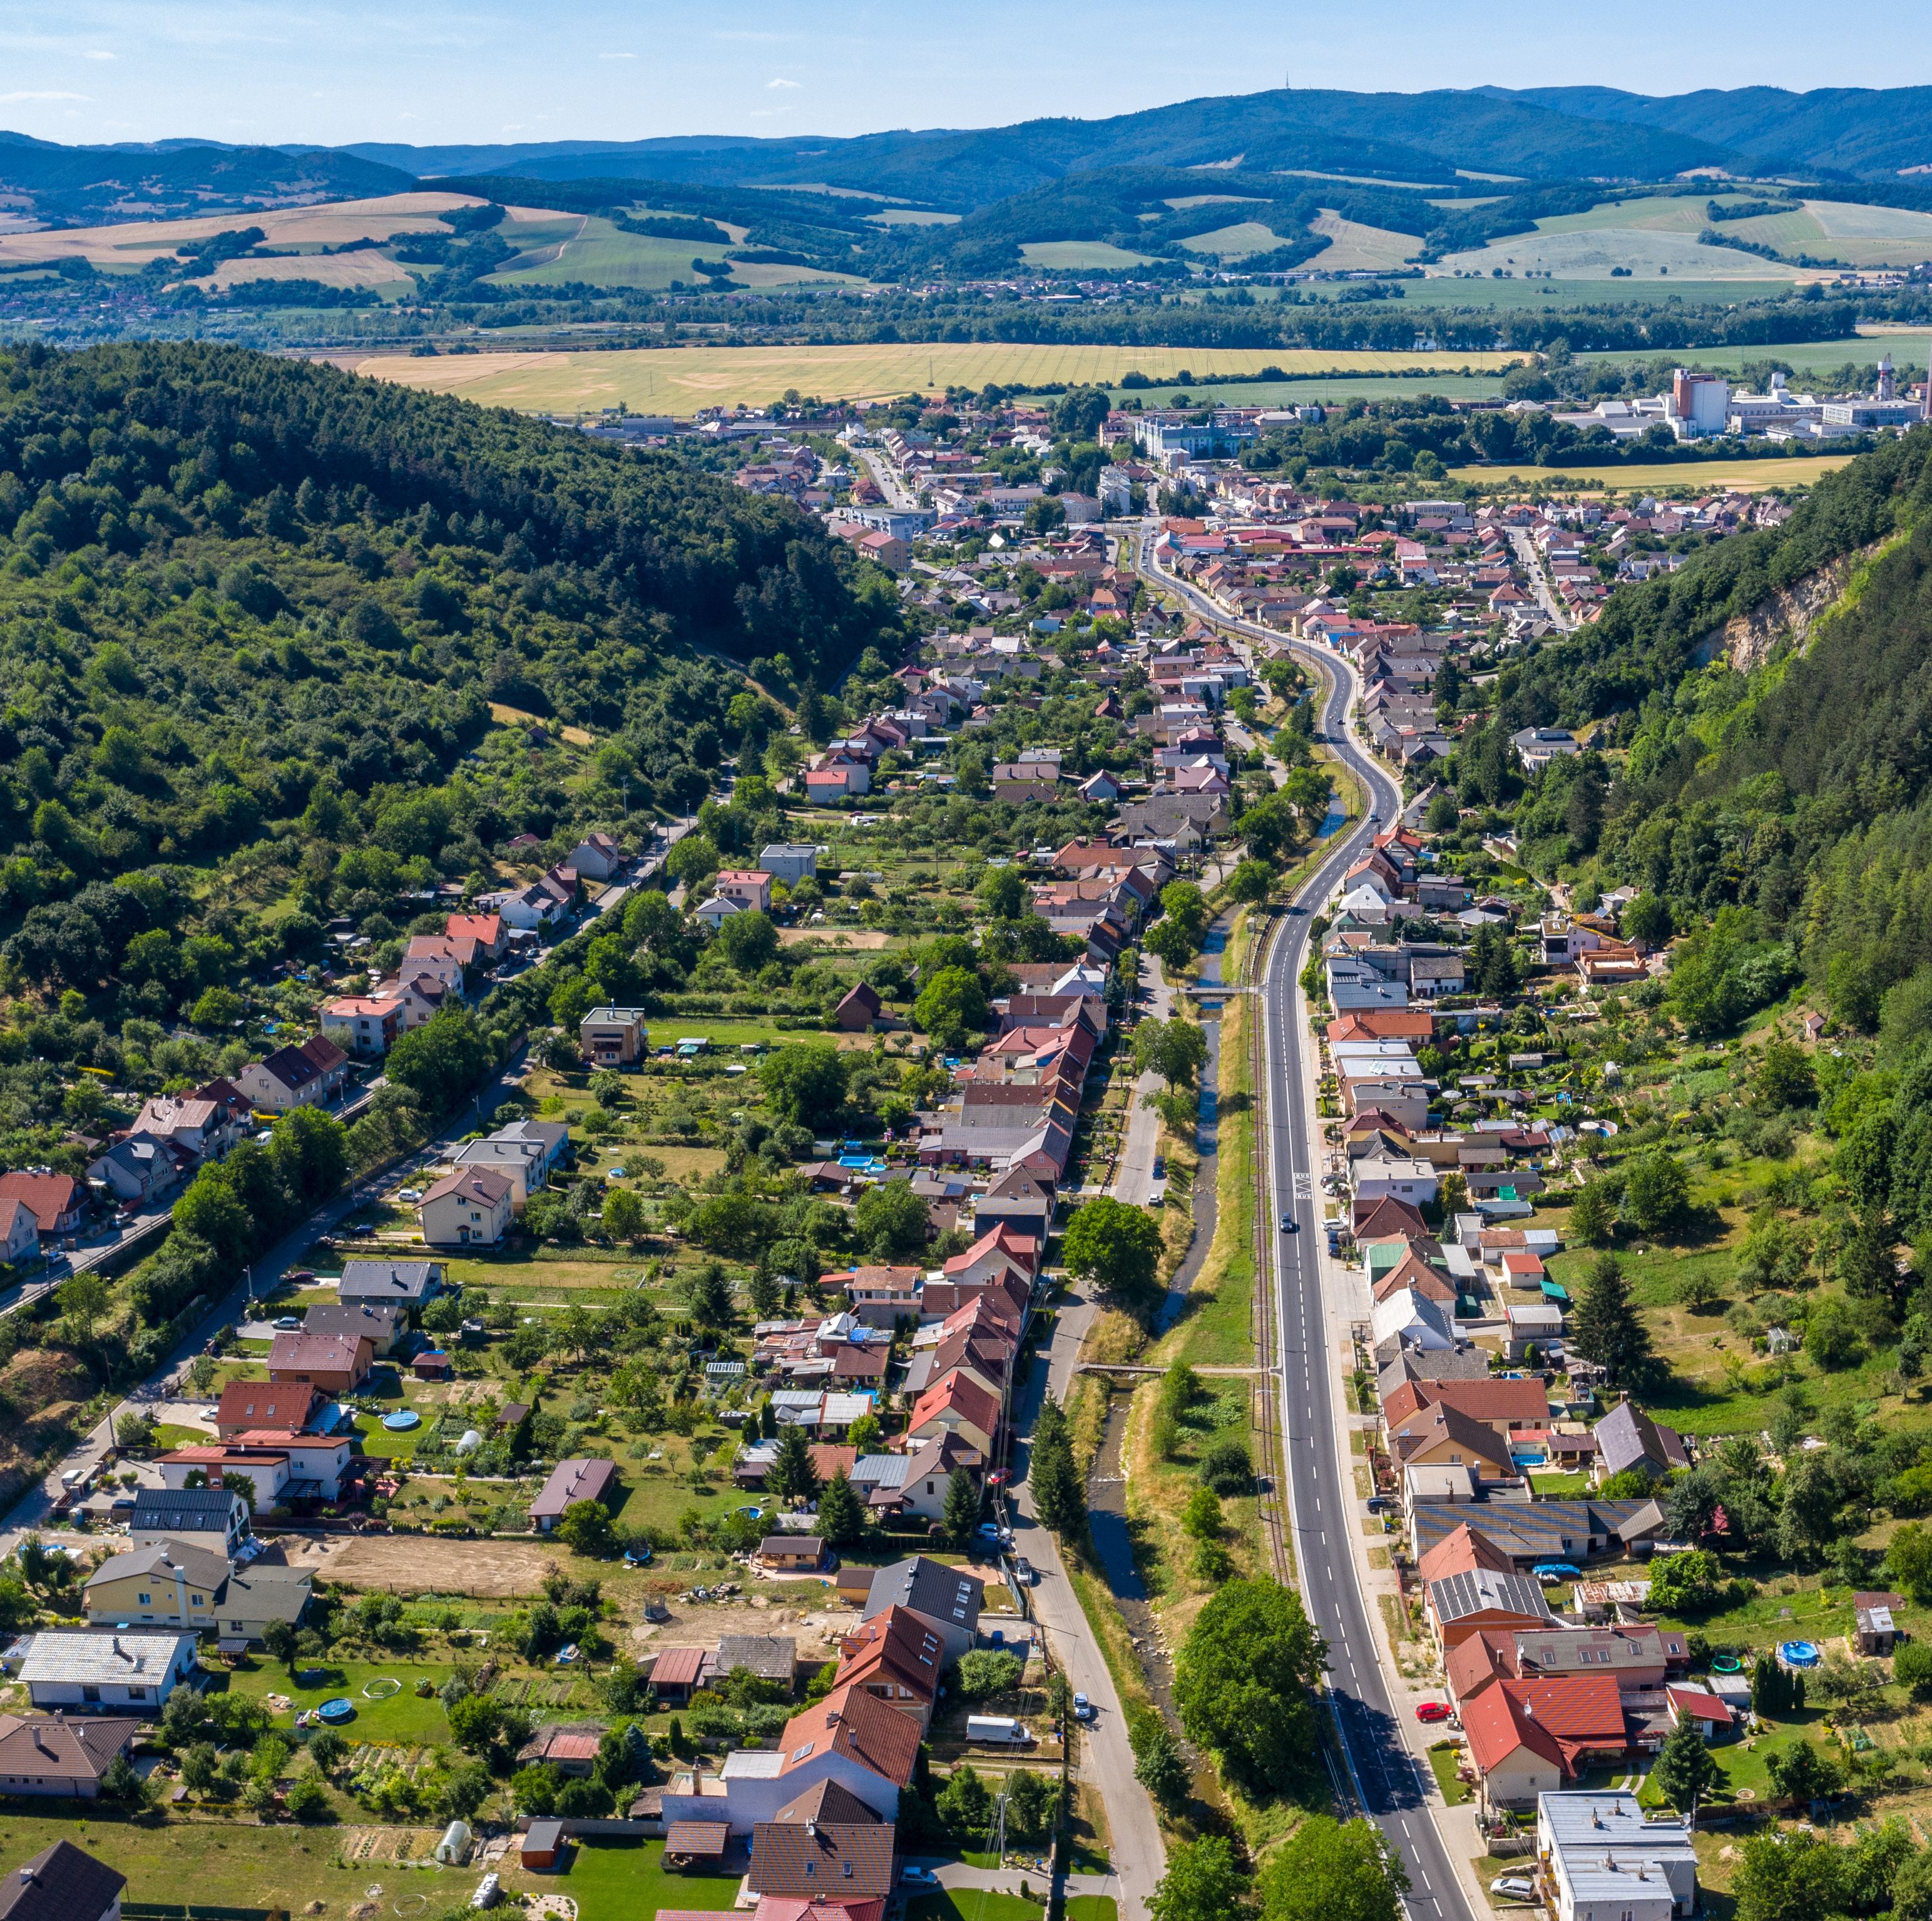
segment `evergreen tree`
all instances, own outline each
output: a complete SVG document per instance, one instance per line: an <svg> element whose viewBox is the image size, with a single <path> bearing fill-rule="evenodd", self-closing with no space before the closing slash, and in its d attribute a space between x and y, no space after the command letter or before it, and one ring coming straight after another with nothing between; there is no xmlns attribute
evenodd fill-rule
<svg viewBox="0 0 1932 1921"><path fill-rule="evenodd" d="M1040 1521L1057 1534L1065 1535L1084 1525L1087 1512L1084 1487L1073 1457L1070 1428L1063 1410L1050 1395L1045 1398L1036 1425L1030 1463L1029 1480Z"/></svg>
<svg viewBox="0 0 1932 1921"><path fill-rule="evenodd" d="M1667 1800L1680 1812L1689 1812L1722 1780L1722 1771L1706 1743L1699 1724L1688 1714L1678 1721L1665 1741L1653 1770L1652 1779Z"/></svg>
<svg viewBox="0 0 1932 1921"><path fill-rule="evenodd" d="M1614 1255L1605 1254L1596 1260L1583 1284L1572 1326L1570 1344L1576 1353L1604 1368L1612 1385L1636 1387L1648 1377L1653 1365L1649 1335L1632 1303L1620 1263Z"/></svg>
<svg viewBox="0 0 1932 1921"><path fill-rule="evenodd" d="M844 1545L859 1538L865 1530L866 1519L865 1510L843 1466L836 1470L820 1497L818 1513L820 1535L833 1546Z"/></svg>
<svg viewBox="0 0 1932 1921"><path fill-rule="evenodd" d="M768 1489L781 1500L808 1502L819 1493L819 1483L803 1428L795 1425L785 1427L779 1438L776 1458L766 1479Z"/></svg>
<svg viewBox="0 0 1932 1921"><path fill-rule="evenodd" d="M957 1547L964 1548L972 1539L980 1509L980 1494L970 1473L964 1467L955 1470L948 1482L943 1510L943 1523L947 1538Z"/></svg>

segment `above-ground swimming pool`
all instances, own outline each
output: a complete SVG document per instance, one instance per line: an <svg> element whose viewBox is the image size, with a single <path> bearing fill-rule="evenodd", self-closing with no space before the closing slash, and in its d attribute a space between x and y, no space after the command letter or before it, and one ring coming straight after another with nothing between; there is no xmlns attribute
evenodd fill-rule
<svg viewBox="0 0 1932 1921"><path fill-rule="evenodd" d="M356 1710L353 1702L346 1698L335 1698L321 1704L316 1711L319 1717L326 1722L333 1723L345 1722L354 1718Z"/></svg>
<svg viewBox="0 0 1932 1921"><path fill-rule="evenodd" d="M1808 1668L1818 1665L1821 1658L1820 1648L1810 1641L1794 1640L1780 1643L1778 1651L1779 1660L1788 1668Z"/></svg>
<svg viewBox="0 0 1932 1921"><path fill-rule="evenodd" d="M420 1425L420 1416L412 1410L404 1408L382 1417L382 1425L386 1430L398 1432L411 1431Z"/></svg>

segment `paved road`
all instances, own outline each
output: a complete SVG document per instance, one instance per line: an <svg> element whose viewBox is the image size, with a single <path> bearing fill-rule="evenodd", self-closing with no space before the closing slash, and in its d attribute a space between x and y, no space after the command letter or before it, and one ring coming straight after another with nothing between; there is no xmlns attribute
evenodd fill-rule
<svg viewBox="0 0 1932 1921"><path fill-rule="evenodd" d="M856 451L884 496L887 506L893 511L911 511L918 509L917 495L907 487L898 468L881 450L861 448Z"/></svg>
<svg viewBox="0 0 1932 1921"><path fill-rule="evenodd" d="M1006 1513L1015 1533L1016 1552L1029 1560L1040 1577L1031 1592L1034 1614L1048 1635L1051 1650L1073 1692L1085 1693L1096 1710L1096 1720L1076 1732L1076 1773L1100 1791L1105 1801L1112 1840L1112 1884L1093 1891L1114 1893L1122 1921L1144 1921L1148 1901L1166 1869L1164 1848L1151 1800L1133 1775L1133 1755L1113 1680L1064 1571L1054 1536L1036 1520L1025 1476L1032 1431L1046 1391L1064 1403L1072 1383L1080 1347L1095 1311L1093 1302L1070 1282L1051 1344L1036 1359L1015 1409L1012 1470L1016 1485Z"/></svg>
<svg viewBox="0 0 1932 1921"><path fill-rule="evenodd" d="M1266 955L1261 997L1268 1065L1267 1162L1271 1188L1270 1220L1290 1212L1304 1224L1299 1233L1276 1236L1284 1464L1297 1568L1304 1607L1329 1646L1329 1689L1356 1793L1405 1860L1413 1885L1407 1908L1415 1921L1470 1921L1475 1911L1456 1857L1439 1831L1420 1763L1408 1749L1363 1588L1359 1550L1363 1506L1354 1487L1344 1410L1334 1386L1348 1361L1347 1316L1324 1296L1312 1082L1297 977L1305 960L1310 924L1306 910L1285 919ZM1334 676L1323 729L1372 795L1371 810L1393 822L1400 806L1395 782L1351 742L1346 717L1357 692L1350 663L1310 648ZM1297 897L1304 910L1322 902L1376 829L1366 820L1336 836L1333 851ZM1221 616L1184 581L1160 577L1197 610L1240 638L1282 637Z"/></svg>
<svg viewBox="0 0 1932 1921"><path fill-rule="evenodd" d="M1539 605L1560 633L1570 633L1576 625L1555 594L1541 557L1527 530L1513 527L1507 531L1513 549Z"/></svg>
<svg viewBox="0 0 1932 1921"><path fill-rule="evenodd" d="M1150 1069L1140 1075L1132 1084L1125 1131L1113 1185L1113 1196L1124 1203L1143 1206L1150 1198L1156 1185L1154 1170L1161 1122L1158 1112L1145 1106L1145 1097L1158 1092L1164 1083ZM1138 984L1147 1000L1142 1018L1166 1020L1172 1016L1174 992L1164 980L1160 961L1150 955L1142 953Z"/></svg>

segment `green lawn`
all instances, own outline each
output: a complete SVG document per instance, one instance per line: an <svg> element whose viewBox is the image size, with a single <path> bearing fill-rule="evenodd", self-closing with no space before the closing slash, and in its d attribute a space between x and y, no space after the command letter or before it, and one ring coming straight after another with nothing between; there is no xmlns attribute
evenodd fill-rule
<svg viewBox="0 0 1932 1921"><path fill-rule="evenodd" d="M217 1677L213 1685L256 1698L272 1692L290 1698L298 1709L313 1707L337 1696L347 1696L356 1703L356 1716L340 1729L350 1740L416 1745L448 1741L448 1723L442 1704L435 1695L421 1698L413 1692L416 1682L425 1678L439 1687L454 1671L447 1660L425 1662L403 1657L375 1662L325 1659L326 1680L314 1686L298 1686L282 1665L251 1656L249 1665ZM370 1701L362 1692L370 1683L383 1677L401 1681L400 1690L385 1701ZM292 1716L278 1725L292 1728Z"/></svg>
<svg viewBox="0 0 1932 1921"><path fill-rule="evenodd" d="M733 1908L740 1878L666 1872L662 1866L663 1843L658 1840L639 1842L579 1842L573 1844L566 1872L560 1875L527 1875L513 1869L505 1875L506 1882L519 1890L564 1893L578 1903L579 1921L640 1921L662 1908L722 1911ZM1023 1921L1031 1921L1040 1911L1031 1909Z"/></svg>
<svg viewBox="0 0 1932 1921"><path fill-rule="evenodd" d="M941 1890L920 1896L908 1905L907 1921L1042 1921L1044 1905L1022 1900L1018 1896L983 1890Z"/></svg>
<svg viewBox="0 0 1932 1921"><path fill-rule="evenodd" d="M1452 1806L1468 1803L1472 1798L1472 1788L1458 1776L1457 1764L1464 1750L1459 1742L1434 1744L1428 1751L1430 1765L1446 1803Z"/></svg>
<svg viewBox="0 0 1932 1921"><path fill-rule="evenodd" d="M1065 1905L1068 1921L1118 1921L1118 1904L1113 1897L1090 1895L1076 1895L1068 1897Z"/></svg>
<svg viewBox="0 0 1932 1921"><path fill-rule="evenodd" d="M250 1818L128 1822L82 1803L68 1812L0 1813L0 1868L10 1869L57 1841L66 1839L128 1876L127 1899L150 1902L195 1901L200 1903L302 1912L310 1902L326 1902L328 1913L339 1916L362 1899L372 1879L392 1883L397 1876L373 1874L368 1863L344 1866L338 1858L340 1830L332 1827L259 1826ZM402 1884L409 1890L430 1893L432 1912L466 1901L477 1882L475 1874L446 1871L431 1878L411 1869Z"/></svg>

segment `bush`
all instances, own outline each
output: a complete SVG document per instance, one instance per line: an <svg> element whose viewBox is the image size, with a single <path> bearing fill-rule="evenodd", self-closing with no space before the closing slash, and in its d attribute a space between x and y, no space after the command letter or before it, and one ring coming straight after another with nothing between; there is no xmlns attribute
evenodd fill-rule
<svg viewBox="0 0 1932 1921"><path fill-rule="evenodd" d="M1254 1491L1255 1476L1246 1444L1234 1436L1226 1436L1214 1443L1202 1456L1199 1472L1204 1486L1223 1497L1250 1494Z"/></svg>
<svg viewBox="0 0 1932 1921"><path fill-rule="evenodd" d="M1894 1680L1916 1698L1922 1698L1932 1695L1932 1644L1910 1641L1898 1646L1894 1656L1893 1673Z"/></svg>

